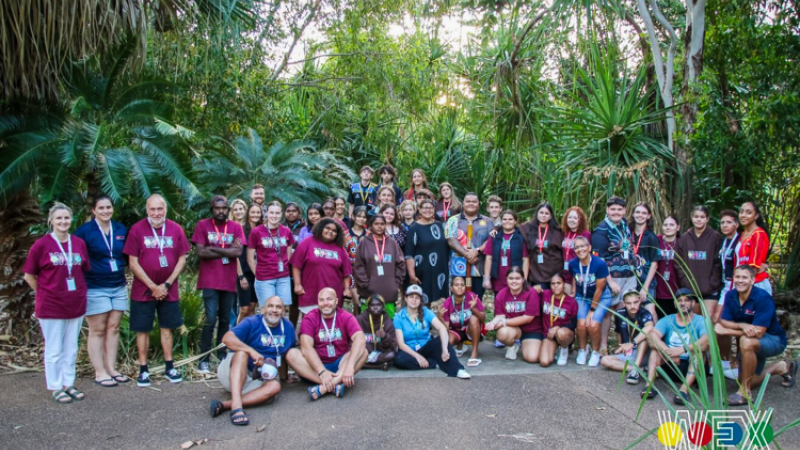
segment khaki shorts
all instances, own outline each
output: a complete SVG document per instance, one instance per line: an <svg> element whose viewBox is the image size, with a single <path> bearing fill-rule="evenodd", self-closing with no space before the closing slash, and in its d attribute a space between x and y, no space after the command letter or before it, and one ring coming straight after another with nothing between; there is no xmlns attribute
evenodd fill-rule
<svg viewBox="0 0 800 450"><path fill-rule="evenodd" d="M617 305L622 302L622 297L626 292L634 290L638 292L639 291L637 279L634 275L633 277L617 278L611 277L612 280L620 286L620 292L615 295L612 292L612 299L611 304L612 306Z"/></svg>
<svg viewBox="0 0 800 450"><path fill-rule="evenodd" d="M236 352L228 352L226 357L218 366L217 371L218 379L227 392L231 392L230 379L230 369L234 353ZM248 372L242 391L242 395L264 386L264 381L260 380L254 380Z"/></svg>

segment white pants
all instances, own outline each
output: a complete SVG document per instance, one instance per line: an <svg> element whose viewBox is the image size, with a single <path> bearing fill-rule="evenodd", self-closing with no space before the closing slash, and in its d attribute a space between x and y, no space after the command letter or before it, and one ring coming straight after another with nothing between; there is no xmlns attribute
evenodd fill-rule
<svg viewBox="0 0 800 450"><path fill-rule="evenodd" d="M73 385L75 380L79 333L83 322L83 317L71 319L39 319L40 324L45 341L44 360L46 381L48 390L56 391Z"/></svg>

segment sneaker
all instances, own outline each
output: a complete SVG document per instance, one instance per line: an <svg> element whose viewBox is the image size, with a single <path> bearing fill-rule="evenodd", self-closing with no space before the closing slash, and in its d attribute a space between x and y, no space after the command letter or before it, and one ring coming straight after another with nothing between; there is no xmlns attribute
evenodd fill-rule
<svg viewBox="0 0 800 450"><path fill-rule="evenodd" d="M565 347L560 347L558 352L557 365L562 366L567 365L569 354L569 349Z"/></svg>
<svg viewBox="0 0 800 450"><path fill-rule="evenodd" d="M142 387L147 387L151 386L150 376L148 372L141 372L138 378L137 379L137 386Z"/></svg>
<svg viewBox="0 0 800 450"><path fill-rule="evenodd" d="M507 348L505 358L509 360L516 360L519 347L519 345L515 343L513 346Z"/></svg>
<svg viewBox="0 0 800 450"><path fill-rule="evenodd" d="M201 374L210 374L211 372L210 367L210 363L206 361L202 361L199 365L197 372Z"/></svg>
<svg viewBox="0 0 800 450"><path fill-rule="evenodd" d="M598 366L601 358L601 353L597 351L593 351L589 360L588 364L590 367L594 367Z"/></svg>
<svg viewBox="0 0 800 450"><path fill-rule="evenodd" d="M462 369L460 369L457 373L457 377L461 379L469 379L472 377L471 376L466 370Z"/></svg>
<svg viewBox="0 0 800 450"><path fill-rule="evenodd" d="M585 365L587 361L587 350L586 350L580 349L582 350L578 350L578 354L577 356L576 363L579 365Z"/></svg>
<svg viewBox="0 0 800 450"><path fill-rule="evenodd" d="M724 370L724 374L725 378L733 380L738 380L739 373L739 369L737 368L729 368Z"/></svg>
<svg viewBox="0 0 800 450"><path fill-rule="evenodd" d="M627 384L634 385L638 384L639 382L639 374L637 370L635 369L630 369L628 373L626 380Z"/></svg>
<svg viewBox="0 0 800 450"><path fill-rule="evenodd" d="M165 376L168 378L171 383L179 383L182 381L182 377L179 372L175 369L174 368L170 370L165 372Z"/></svg>
<svg viewBox="0 0 800 450"><path fill-rule="evenodd" d="M494 344L494 347L497 348L504 348L505 346L506 345L501 342L502 341L496 340Z"/></svg>

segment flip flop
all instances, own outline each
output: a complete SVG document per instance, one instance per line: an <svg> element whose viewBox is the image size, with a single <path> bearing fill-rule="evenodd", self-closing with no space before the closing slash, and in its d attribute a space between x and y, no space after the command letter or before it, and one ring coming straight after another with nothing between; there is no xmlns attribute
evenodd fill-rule
<svg viewBox="0 0 800 450"><path fill-rule="evenodd" d="M249 425L249 419L246 414L242 408L239 408L231 411L230 419L232 424L238 426L244 426Z"/></svg>
<svg viewBox="0 0 800 450"><path fill-rule="evenodd" d="M111 378L118 383L123 384L130 382L131 380L130 378L120 373L121 374L113 375L112 374Z"/></svg>
<svg viewBox="0 0 800 450"><path fill-rule="evenodd" d="M322 395L320 391L320 385L316 385L318 386L309 387L308 390L309 396L312 401L315 401L319 399Z"/></svg>
<svg viewBox="0 0 800 450"><path fill-rule="evenodd" d="M786 388L792 388L796 385L797 379L798 367L800 367L800 357L797 361L787 362L787 373L780 375L783 379L781 385Z"/></svg>
<svg viewBox="0 0 800 450"><path fill-rule="evenodd" d="M73 402L74 401L71 396L70 396L63 390L59 390L52 393L52 397L57 403L62 404L68 404Z"/></svg>
<svg viewBox="0 0 800 450"><path fill-rule="evenodd" d="M482 362L482 360L480 359L469 358L467 365L469 367L475 367L479 366Z"/></svg>
<svg viewBox="0 0 800 450"><path fill-rule="evenodd" d="M73 386L70 386L64 390L66 394L67 394L72 398L77 401L81 401L85 398L85 394L84 393Z"/></svg>
<svg viewBox="0 0 800 450"><path fill-rule="evenodd" d="M728 406L746 406L748 403L746 398L740 394L736 393L731 395L728 398Z"/></svg>
<svg viewBox="0 0 800 450"><path fill-rule="evenodd" d="M94 383L103 387L108 388L112 388L118 386L118 383L112 378L107 378L109 379L99 380L94 380ZM113 383L114 384L109 384L109 383Z"/></svg>
<svg viewBox="0 0 800 450"><path fill-rule="evenodd" d="M345 388L344 384L339 384L334 387L334 393L335 397L339 398L343 398L345 393Z"/></svg>
<svg viewBox="0 0 800 450"><path fill-rule="evenodd" d="M224 411L224 407L223 402L222 402L218 400L211 400L209 408L209 412L212 418L214 418L220 415Z"/></svg>

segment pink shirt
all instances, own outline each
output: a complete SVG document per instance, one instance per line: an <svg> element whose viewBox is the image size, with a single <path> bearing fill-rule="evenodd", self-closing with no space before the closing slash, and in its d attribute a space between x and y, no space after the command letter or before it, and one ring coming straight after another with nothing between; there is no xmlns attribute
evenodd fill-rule
<svg viewBox="0 0 800 450"><path fill-rule="evenodd" d="M465 292L465 298L461 305L456 307L452 296L447 298L442 305L442 316L448 321L450 330L465 330L468 324L468 320L472 317L472 312L469 306L473 299L477 299L475 309L480 312L484 312L484 306L476 294L469 292Z"/></svg>
<svg viewBox="0 0 800 450"><path fill-rule="evenodd" d="M261 225L251 231L248 247L255 249L257 263L256 266L256 280L269 280L283 278L290 276L287 249L294 246L295 241L290 229L288 227L281 225L275 230L269 230L267 225ZM280 268L279 262L282 262L283 270L279 270Z"/></svg>
<svg viewBox="0 0 800 450"><path fill-rule="evenodd" d="M146 218L132 225L122 253L138 258L138 262L150 280L159 285L167 281L174 270L179 258L190 251L190 245L182 228L176 223L166 218L163 227L155 229L156 239L150 224ZM134 277L131 292L131 301L151 301L155 300L147 286L139 278ZM176 279L170 288L166 301L179 301L178 279ZM163 241L163 253L167 260L167 267L160 267L160 257L159 240Z"/></svg>
<svg viewBox="0 0 800 450"><path fill-rule="evenodd" d="M73 319L85 315L87 303L87 288L82 272L91 270L86 244L81 238L70 236L72 244L72 266L71 275L75 283L75 291L69 291L67 281L70 275L67 265L67 258L63 253L69 254L69 247L67 242L62 242L63 254L52 235L48 234L36 240L29 252L23 269L24 273L37 276L37 288L35 294L35 314L37 318L46 319Z"/></svg>
<svg viewBox="0 0 800 450"><path fill-rule="evenodd" d="M223 264L222 258L206 259L200 258L197 290L205 289L232 292L237 292L237 257L230 257L227 264ZM231 248L238 238L241 243L243 251L247 251L244 247L246 243L242 226L235 221L227 220L226 224L221 226L215 224L212 217L198 222L192 238L192 243L202 245L206 247Z"/></svg>
<svg viewBox="0 0 800 450"><path fill-rule="evenodd" d="M505 288L497 294L495 302L495 315L504 315L506 319L511 319L525 315L533 317L535 319L519 328L523 333L534 332L542 332L541 313L541 303L539 294L532 288L522 292L518 296L514 297L511 293L509 288Z"/></svg>
<svg viewBox="0 0 800 450"><path fill-rule="evenodd" d="M350 350L353 335L362 331L355 316L340 308L336 308L335 317L328 319L323 319L320 310L316 309L304 316L300 328L300 334L311 336L314 341L314 347L323 363L330 363L335 361ZM329 355L327 347L330 343L333 347L333 354ZM327 330L331 332L329 336Z"/></svg>
<svg viewBox="0 0 800 450"><path fill-rule="evenodd" d="M317 305L318 301L318 293L325 287L333 288L336 292L340 309L344 302L343 295L343 280L351 275L351 265L349 257L344 248L337 246L334 242L325 243L312 236L299 244L290 261L291 265L301 270L301 283L305 292L299 299L298 306L303 307Z"/></svg>
<svg viewBox="0 0 800 450"><path fill-rule="evenodd" d="M562 302L560 297L554 300L551 290L544 290L542 296L542 314L541 318L542 324L542 332L545 338L551 327L551 319L552 321L552 327L560 327L570 325L578 313L578 305L574 298L569 296L565 295Z"/></svg>

